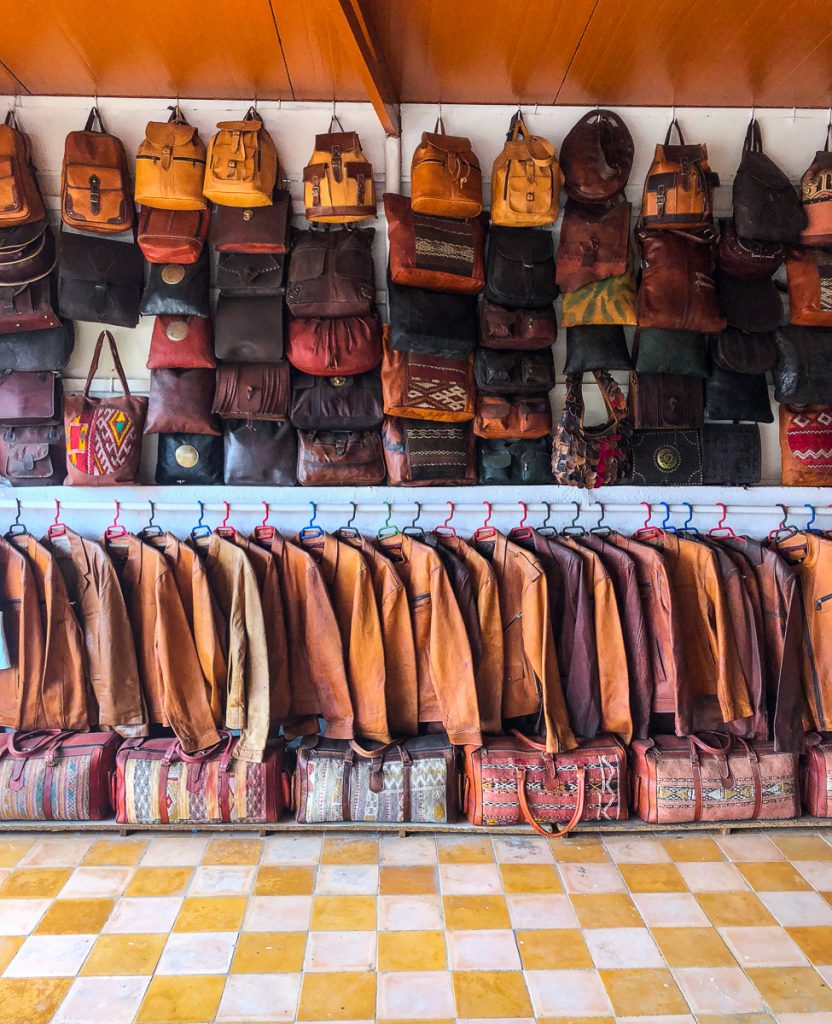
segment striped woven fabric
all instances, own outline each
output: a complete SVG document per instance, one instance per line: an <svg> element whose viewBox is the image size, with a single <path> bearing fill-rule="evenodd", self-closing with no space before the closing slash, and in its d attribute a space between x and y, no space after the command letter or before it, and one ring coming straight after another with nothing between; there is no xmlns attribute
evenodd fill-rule
<svg viewBox="0 0 832 1024"><path fill-rule="evenodd" d="M47 770L45 758L33 757L27 760L20 781L20 788L12 788L13 773L20 768L20 762L7 758L0 759L0 820L47 820L44 801ZM52 767L49 788L51 804L51 820L90 820L89 796L90 792L90 758L87 754L77 756L56 758Z"/></svg>

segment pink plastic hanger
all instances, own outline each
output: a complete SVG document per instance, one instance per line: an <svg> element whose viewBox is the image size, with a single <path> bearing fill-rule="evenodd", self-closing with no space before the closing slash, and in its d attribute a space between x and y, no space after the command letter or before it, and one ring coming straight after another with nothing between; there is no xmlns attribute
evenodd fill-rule
<svg viewBox="0 0 832 1024"><path fill-rule="evenodd" d="M435 533L441 536L457 537L456 529L450 525L455 513L455 507L453 502L449 501L447 503L449 507L449 514L448 516L442 525L435 527L434 532Z"/></svg>
<svg viewBox="0 0 832 1024"><path fill-rule="evenodd" d="M483 524L474 532L474 540L478 541L495 538L497 532L495 528L488 526L492 516L492 504L487 501L483 501L487 509L487 514Z"/></svg>
<svg viewBox="0 0 832 1024"><path fill-rule="evenodd" d="M708 536L717 538L722 537L744 541L744 538L739 537L731 527L725 525L727 517L727 510L725 504L717 502L717 507L721 509L722 515L717 525L708 531Z"/></svg>
<svg viewBox="0 0 832 1024"><path fill-rule="evenodd" d="M522 510L522 515L519 524L510 531L509 536L509 540L519 540L531 538L533 532L530 527L525 526L526 520L528 516L528 506L524 501L517 502Z"/></svg>
<svg viewBox="0 0 832 1024"><path fill-rule="evenodd" d="M648 502L641 502L642 506L647 510L647 516L642 527L634 533L634 539L640 541L650 540L662 537L664 533L660 528L649 526L653 514L652 507Z"/></svg>
<svg viewBox="0 0 832 1024"><path fill-rule="evenodd" d="M67 531L66 525L60 521L60 501L55 498L55 517L53 523L49 525L47 534L50 539L56 537L65 535Z"/></svg>
<svg viewBox="0 0 832 1024"><path fill-rule="evenodd" d="M261 523L254 530L255 539L261 542L270 542L275 537L276 531L275 527L267 524L270 513L270 508L268 502L264 501L262 503L264 510L264 517Z"/></svg>
<svg viewBox="0 0 832 1024"><path fill-rule="evenodd" d="M233 538L236 536L236 532L235 528L228 525L228 521L230 516L230 506L228 502L224 500L224 518L221 524L215 529L215 533L221 537L226 538Z"/></svg>
<svg viewBox="0 0 832 1024"><path fill-rule="evenodd" d="M119 523L120 511L120 502L115 499L115 513L113 523L105 529L105 539L109 541L119 538L126 537L128 532L124 526Z"/></svg>

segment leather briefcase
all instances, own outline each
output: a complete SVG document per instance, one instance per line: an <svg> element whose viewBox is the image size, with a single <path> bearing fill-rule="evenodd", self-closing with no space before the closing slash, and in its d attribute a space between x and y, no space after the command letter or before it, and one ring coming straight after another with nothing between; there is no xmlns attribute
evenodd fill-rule
<svg viewBox="0 0 832 1024"><path fill-rule="evenodd" d="M212 368L216 366L211 335L211 324L209 318L197 317L158 316L155 321L151 338L149 355L146 365L148 369L183 368Z"/></svg>
<svg viewBox="0 0 832 1024"><path fill-rule="evenodd" d="M290 318L289 323L286 356L295 368L303 372L323 376L346 376L364 373L378 366L382 357L381 331L376 315L361 317L330 317L318 319L304 319Z"/></svg>
<svg viewBox="0 0 832 1024"><path fill-rule="evenodd" d="M608 109L595 109L582 116L565 137L561 149L561 170L564 176L564 188L570 199L587 204L606 204L624 192L634 160L635 147L630 132L620 115Z"/></svg>
<svg viewBox="0 0 832 1024"><path fill-rule="evenodd" d="M331 739L319 736L307 736L300 744L293 784L293 800L297 821L309 824L344 821L378 823L396 823L417 822L439 824L454 821L456 817L458 786L455 751L445 734L434 734L366 748L353 741Z"/></svg>
<svg viewBox="0 0 832 1024"><path fill-rule="evenodd" d="M535 440L529 439L496 439L480 440L478 444L479 476L479 483L485 485L534 485L551 484L553 480L551 461L551 443L547 437Z"/></svg>
<svg viewBox="0 0 832 1024"><path fill-rule="evenodd" d="M381 374L385 414L413 419L422 419L447 422L465 422L473 419L476 394L472 369L472 357L461 359L449 359L413 352L397 352L386 346L382 363Z"/></svg>
<svg viewBox="0 0 832 1024"><path fill-rule="evenodd" d="M327 228L299 232L292 245L288 271L286 303L294 317L367 317L372 311L375 298L375 283L372 247L375 231L371 228L345 228L334 230Z"/></svg>
<svg viewBox="0 0 832 1024"><path fill-rule="evenodd" d="M159 209L143 206L139 214L137 242L146 260L151 263L168 264L195 264L203 253L208 233L210 214L208 209L188 210L177 210Z"/></svg>
<svg viewBox="0 0 832 1024"><path fill-rule="evenodd" d="M213 286L222 290L225 295L243 296L282 293L285 272L286 258L283 254L259 253L250 254L240 253L219 253L217 260Z"/></svg>
<svg viewBox="0 0 832 1024"><path fill-rule="evenodd" d="M781 481L784 486L832 486L832 404L795 408L785 405L779 406L781 461Z"/></svg>
<svg viewBox="0 0 832 1024"><path fill-rule="evenodd" d="M19 334L58 327L61 321L55 311L58 307L57 292L54 275L50 275L28 285L0 287L0 335L9 334Z"/></svg>
<svg viewBox="0 0 832 1024"><path fill-rule="evenodd" d="M65 231L61 233L59 265L59 310L62 317L131 328L138 324L140 313L140 301L143 278L143 263L141 251L136 244L78 234L72 234Z"/></svg>
<svg viewBox="0 0 832 1024"><path fill-rule="evenodd" d="M398 286L388 276L387 281L391 347L398 351L414 351L446 358L463 358L473 351L477 340L477 300L473 296L436 292L421 288Z"/></svg>
<svg viewBox="0 0 832 1024"><path fill-rule="evenodd" d="M384 454L390 485L397 486L467 485L477 483L477 472L475 439L468 424L442 423L385 416L382 428Z"/></svg>
<svg viewBox="0 0 832 1024"><path fill-rule="evenodd" d="M530 310L505 308L489 302L484 298L479 304L479 339L482 346L495 349L515 349L532 351L549 348L557 341L557 324L553 308Z"/></svg>
<svg viewBox="0 0 832 1024"><path fill-rule="evenodd" d="M481 393L505 395L545 395L554 387L555 381L553 357L551 351L530 352L504 352L485 349L478 349L475 355L474 370L477 387Z"/></svg>
<svg viewBox="0 0 832 1024"><path fill-rule="evenodd" d="M360 431L376 429L381 426L383 415L382 389L380 372L376 369L363 374L339 377L314 376L293 370L291 377L292 387L292 402L289 417L294 427L308 431L320 430L337 431Z"/></svg>
<svg viewBox="0 0 832 1024"><path fill-rule="evenodd" d="M761 441L758 424L729 424L705 423L702 430L702 482L706 485L733 486L751 486L760 483L762 468Z"/></svg>
<svg viewBox="0 0 832 1024"><path fill-rule="evenodd" d="M256 363L220 365L216 371L216 386L212 411L224 419L242 419L249 423L256 420L279 421L287 420L288 414L290 385L288 364Z"/></svg>
<svg viewBox="0 0 832 1024"><path fill-rule="evenodd" d="M11 337L0 334L0 370L34 371L61 370L65 368L74 350L75 337L74 324L68 320L61 323L55 328L18 333Z"/></svg>
<svg viewBox="0 0 832 1024"><path fill-rule="evenodd" d="M741 161L733 182L733 219L737 233L742 239L799 245L802 231L807 227L807 217L797 192L786 174L763 152L761 131L757 119L752 119L746 134Z"/></svg>
<svg viewBox="0 0 832 1024"><path fill-rule="evenodd" d="M0 373L0 423L10 425L50 424L60 422L63 390L60 376L52 371L19 371L5 370Z"/></svg>
<svg viewBox="0 0 832 1024"><path fill-rule="evenodd" d="M635 370L640 373L666 374L706 378L709 374L708 343L707 336L696 332L654 328L638 328L634 341Z"/></svg>
<svg viewBox="0 0 832 1024"><path fill-rule="evenodd" d="M179 263L147 263L147 275L140 308L141 315L210 316L209 286L210 282L210 262L208 253L204 252L195 263L187 265Z"/></svg>
<svg viewBox="0 0 832 1024"><path fill-rule="evenodd" d="M130 739L123 743L116 758L116 820L121 824L232 823L272 823L277 821L289 799L289 779L285 767L285 745L282 737L268 742L262 762L240 761L233 756L240 739L222 729L219 743L191 754L184 753L177 739Z"/></svg>
<svg viewBox="0 0 832 1024"><path fill-rule="evenodd" d="M568 375L580 374L596 370L630 370L632 363L623 327L619 325L581 325L567 328L566 357L564 372Z"/></svg>
<svg viewBox="0 0 832 1024"><path fill-rule="evenodd" d="M545 307L554 302L558 295L558 288L555 281L554 245L552 232L547 228L541 230L491 225L488 237L485 296L489 301L508 307L536 308Z"/></svg>
<svg viewBox="0 0 832 1024"><path fill-rule="evenodd" d="M703 382L700 378L676 375L631 373L628 397L629 416L635 429L699 429L704 421L704 391Z"/></svg>
<svg viewBox="0 0 832 1024"><path fill-rule="evenodd" d="M261 253L288 253L292 211L291 196L288 191L277 189L274 193L272 205L246 208L219 205L214 208L210 228L210 240L213 248L220 252Z"/></svg>
<svg viewBox="0 0 832 1024"><path fill-rule="evenodd" d="M214 349L216 357L227 362L244 362L248 363L279 362L284 358L284 305L281 295L262 295L242 297L230 296L222 292L218 298L214 323Z"/></svg>
<svg viewBox="0 0 832 1024"><path fill-rule="evenodd" d="M832 746L827 735L822 736L816 733L807 733L806 738L806 745L804 763L802 774L802 799L804 810L814 817L832 817Z"/></svg>
<svg viewBox="0 0 832 1024"><path fill-rule="evenodd" d="M633 432L630 443L631 449L631 467L627 482L640 486L700 486L703 481L701 442L699 432L694 430L637 430Z"/></svg>
<svg viewBox="0 0 832 1024"><path fill-rule="evenodd" d="M832 330L792 326L785 326L774 333L778 352L778 360L774 368L775 400L782 404L798 405L821 404L829 403L832 395Z"/></svg>
<svg viewBox="0 0 832 1024"><path fill-rule="evenodd" d="M484 737L482 747L464 746L463 806L466 817L474 825L491 827L529 824L535 832L548 837L565 837L582 821L616 821L628 818L628 781L626 748L612 735L583 741L576 749L562 753L547 753L545 742L531 739L513 729L511 737ZM563 825L560 831L545 829L544 825Z"/></svg>
<svg viewBox="0 0 832 1024"><path fill-rule="evenodd" d="M158 443L155 482L159 485L215 486L223 484L223 463L224 451L222 438L210 435L183 432L179 433L160 433Z"/></svg>
<svg viewBox="0 0 832 1024"><path fill-rule="evenodd" d="M712 420L723 420L735 422L772 423L774 419L766 374L741 374L726 370L714 362L710 374L705 383L705 406L708 418Z"/></svg>
<svg viewBox="0 0 832 1024"><path fill-rule="evenodd" d="M575 291L591 282L625 274L630 242L631 205L624 201L608 206L588 205L567 200L558 244L556 282L563 292Z"/></svg>
<svg viewBox="0 0 832 1024"><path fill-rule="evenodd" d="M754 743L721 734L708 734L710 742L698 737L655 736L646 740L633 739L631 750L631 782L634 812L644 821L659 824L711 821L792 819L800 815L800 791L798 777L798 754L776 753L772 743Z"/></svg>
<svg viewBox="0 0 832 1024"><path fill-rule="evenodd" d="M300 484L306 486L374 486L382 483L386 476L381 440L377 431L354 432L298 431L298 460L297 477Z"/></svg>
<svg viewBox="0 0 832 1024"><path fill-rule="evenodd" d="M712 232L694 233L664 230L639 232L642 249L642 276L638 294L638 326L696 331L702 333L720 333L728 324L719 309L714 278Z"/></svg>
<svg viewBox="0 0 832 1024"><path fill-rule="evenodd" d="M482 176L478 159L466 137L446 135L442 116L437 119L433 132L423 132L420 143L414 152L411 165L411 188L414 212L443 218L466 219L477 217L482 212Z"/></svg>
<svg viewBox="0 0 832 1024"><path fill-rule="evenodd" d="M534 439L548 436L552 430L552 418L551 405L548 398L529 398L512 401L506 397L482 395L477 398L476 413L473 423L473 432L477 437L499 439L513 439L517 438Z"/></svg>
<svg viewBox="0 0 832 1024"><path fill-rule="evenodd" d="M212 409L216 377L215 371L211 369L161 369L151 371L147 417L144 430L145 434L198 434L219 436L222 432Z"/></svg>
<svg viewBox="0 0 832 1024"><path fill-rule="evenodd" d="M61 424L0 427L0 474L12 486L60 486L66 477L66 460L63 428Z"/></svg>
<svg viewBox="0 0 832 1024"><path fill-rule="evenodd" d="M248 422L244 420L224 420L225 441L224 468L225 484L232 485L272 486L293 486L297 484L297 434L290 422Z"/></svg>

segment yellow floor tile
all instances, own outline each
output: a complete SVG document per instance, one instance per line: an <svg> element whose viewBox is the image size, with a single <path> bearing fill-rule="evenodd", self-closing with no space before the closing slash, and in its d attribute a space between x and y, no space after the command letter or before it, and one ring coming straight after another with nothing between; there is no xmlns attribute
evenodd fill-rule
<svg viewBox="0 0 832 1024"><path fill-rule="evenodd" d="M593 961L580 932L576 929L522 930L516 932L517 943L525 970L585 969L594 967Z"/></svg>
<svg viewBox="0 0 832 1024"><path fill-rule="evenodd" d="M314 973L308 972L303 975L297 1020L374 1020L376 1004L376 977L374 973Z"/></svg>
<svg viewBox="0 0 832 1024"><path fill-rule="evenodd" d="M202 860L203 865L251 865L259 863L263 848L263 841L259 839L215 838L210 841Z"/></svg>
<svg viewBox="0 0 832 1024"><path fill-rule="evenodd" d="M817 835L796 835L772 834L770 838L786 857L793 861L810 861L832 860L832 846Z"/></svg>
<svg viewBox="0 0 832 1024"><path fill-rule="evenodd" d="M568 1017L551 1018L543 1017L535 1018L536 1024L616 1024L614 1018L610 1017L580 1017L570 1016Z"/></svg>
<svg viewBox="0 0 832 1024"><path fill-rule="evenodd" d="M365 930L375 930L377 922L376 898L372 896L346 896L334 895L314 897L310 930L348 931Z"/></svg>
<svg viewBox="0 0 832 1024"><path fill-rule="evenodd" d="M225 975L191 975L187 976L156 976L151 981L136 1019L136 1024L197 1024L214 1019L225 984Z"/></svg>
<svg viewBox="0 0 832 1024"><path fill-rule="evenodd" d="M570 899L582 928L599 928L644 927L644 923L629 894L571 894Z"/></svg>
<svg viewBox="0 0 832 1024"><path fill-rule="evenodd" d="M818 926L820 927L793 927L785 929L812 963L816 965L832 965L832 927Z"/></svg>
<svg viewBox="0 0 832 1024"><path fill-rule="evenodd" d="M748 883L757 891L770 891L774 892L793 891L806 891L811 889L810 885L797 871L791 864L784 862L761 863L750 862L736 864L737 868L743 875Z"/></svg>
<svg viewBox="0 0 832 1024"><path fill-rule="evenodd" d="M630 864L625 864L618 865L626 883L632 893L663 893L688 891L688 887L675 865L666 863Z"/></svg>
<svg viewBox="0 0 832 1024"><path fill-rule="evenodd" d="M150 975L154 972L163 948L167 940L167 934L145 934L113 934L99 935L81 970L81 975L94 976Z"/></svg>
<svg viewBox="0 0 832 1024"><path fill-rule="evenodd" d="M775 1024L773 1017L766 1013L743 1013L739 1014L713 1015L699 1015L697 1018L698 1024Z"/></svg>
<svg viewBox="0 0 832 1024"><path fill-rule="evenodd" d="M65 997L72 982L72 978L0 978L0 1004L3 1024L49 1024L58 1007Z"/></svg>
<svg viewBox="0 0 832 1024"><path fill-rule="evenodd" d="M527 893L532 894L557 893L563 892L563 887L557 870L552 864L532 864L524 865L503 863L500 867L505 892L511 894Z"/></svg>
<svg viewBox="0 0 832 1024"><path fill-rule="evenodd" d="M442 837L437 840L438 859L440 863L490 863L494 861L494 854L493 847L489 839L485 837L468 836L450 838Z"/></svg>
<svg viewBox="0 0 832 1024"><path fill-rule="evenodd" d="M728 892L696 893L696 899L712 923L716 927L737 927L776 926L777 923L764 905L753 892Z"/></svg>
<svg viewBox="0 0 832 1024"><path fill-rule="evenodd" d="M438 891L437 873L435 867L431 866L382 866L380 870L380 895L431 895Z"/></svg>
<svg viewBox="0 0 832 1024"><path fill-rule="evenodd" d="M254 895L310 895L314 892L315 880L315 868L310 866L261 866L258 871L254 891Z"/></svg>
<svg viewBox="0 0 832 1024"><path fill-rule="evenodd" d="M0 938L0 973L2 973L11 961L23 943L25 938L24 936L4 936Z"/></svg>
<svg viewBox="0 0 832 1024"><path fill-rule="evenodd" d="M488 1018L530 1017L533 1013L526 985L521 972L498 971L472 971L468 972L454 972L452 976L456 1000L457 1018Z"/></svg>
<svg viewBox="0 0 832 1024"><path fill-rule="evenodd" d="M226 896L222 897L185 898L173 928L173 932L211 932L239 930L247 904L247 897Z"/></svg>
<svg viewBox="0 0 832 1024"><path fill-rule="evenodd" d="M746 972L770 1009L776 1014L793 1013L818 1013L832 1011L832 991L817 972L811 968L792 968L785 969L779 968L749 968Z"/></svg>
<svg viewBox="0 0 832 1024"><path fill-rule="evenodd" d="M736 967L735 959L715 928L683 927L652 928L653 936L668 965L672 968L695 967Z"/></svg>
<svg viewBox="0 0 832 1024"><path fill-rule="evenodd" d="M688 1013L688 1005L669 970L657 969L600 970L601 978L617 1016L674 1015Z"/></svg>
<svg viewBox="0 0 832 1024"><path fill-rule="evenodd" d="M72 873L71 869L20 869L13 872L0 882L0 899L19 898L35 899L55 898L68 880Z"/></svg>
<svg viewBox="0 0 832 1024"><path fill-rule="evenodd" d="M244 932L238 936L230 973L245 974L292 973L302 971L306 942L306 932Z"/></svg>
<svg viewBox="0 0 832 1024"><path fill-rule="evenodd" d="M15 866L23 856L23 855L29 851L34 844L35 840L10 838L0 842L0 868L10 868Z"/></svg>
<svg viewBox="0 0 832 1024"><path fill-rule="evenodd" d="M377 864L379 856L377 839L355 839L325 838L323 845L321 861L326 864L369 865Z"/></svg>
<svg viewBox="0 0 832 1024"><path fill-rule="evenodd" d="M605 846L599 839L587 838L570 838L563 840L553 840L550 844L554 856L557 861L567 863L595 863L608 862L610 858Z"/></svg>
<svg viewBox="0 0 832 1024"><path fill-rule="evenodd" d="M95 934L100 931L112 911L115 901L111 899L63 899L54 901L39 922L34 931L35 934Z"/></svg>
<svg viewBox="0 0 832 1024"><path fill-rule="evenodd" d="M674 862L701 862L722 861L726 859L714 840L708 837L690 836L663 840L662 845Z"/></svg>
<svg viewBox="0 0 832 1024"><path fill-rule="evenodd" d="M504 896L484 895L482 896L443 896L443 903L446 929L451 930L480 929L503 929L512 927L511 925Z"/></svg>
<svg viewBox="0 0 832 1024"><path fill-rule="evenodd" d="M166 868L162 867L150 867L146 868L138 868L133 875L125 891L125 897L158 897L182 895L191 879L194 869L187 867Z"/></svg>
<svg viewBox="0 0 832 1024"><path fill-rule="evenodd" d="M87 866L132 866L137 865L148 845L145 841L116 839L98 839L89 850L84 858L82 863Z"/></svg>
<svg viewBox="0 0 832 1024"><path fill-rule="evenodd" d="M447 957L445 937L444 933L439 931L384 931L378 933L378 970L383 972L447 970Z"/></svg>

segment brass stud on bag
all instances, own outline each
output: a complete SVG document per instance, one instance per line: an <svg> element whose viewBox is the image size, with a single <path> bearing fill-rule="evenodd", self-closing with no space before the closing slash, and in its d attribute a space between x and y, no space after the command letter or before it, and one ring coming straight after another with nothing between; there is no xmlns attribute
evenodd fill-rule
<svg viewBox="0 0 832 1024"><path fill-rule="evenodd" d="M175 459L178 465L184 468L189 469L195 467L199 461L199 454L196 448L188 443L177 447L175 454Z"/></svg>
<svg viewBox="0 0 832 1024"><path fill-rule="evenodd" d="M187 337L189 330L187 321L180 319L169 322L165 332L168 339L172 341L182 341Z"/></svg>
<svg viewBox="0 0 832 1024"><path fill-rule="evenodd" d="M185 277L185 268L179 264L168 264L162 269L161 274L162 281L166 284L174 286L182 282Z"/></svg>

